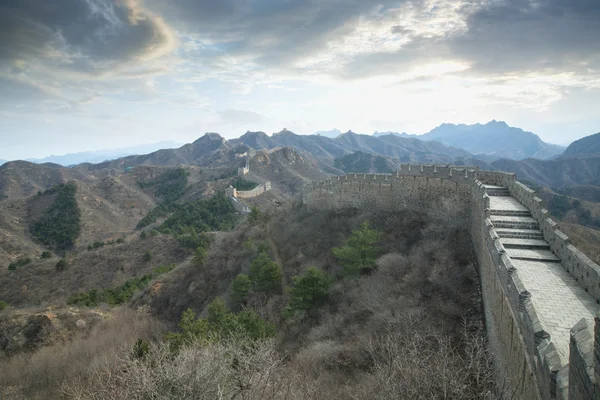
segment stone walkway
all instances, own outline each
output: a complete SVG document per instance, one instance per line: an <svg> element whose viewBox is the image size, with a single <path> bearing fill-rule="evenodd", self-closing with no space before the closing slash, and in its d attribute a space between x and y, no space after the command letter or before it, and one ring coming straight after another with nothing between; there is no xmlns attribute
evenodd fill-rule
<svg viewBox="0 0 600 400"><path fill-rule="evenodd" d="M550 247L543 237L538 224L531 216L528 209L511 196L506 188L490 185L486 185L490 201L491 220L500 239L513 263L524 286L531 294L531 299L544 330L549 333L564 365L569 362L570 329L582 318L586 318L589 326L593 326L595 313L600 308L591 296L583 290L561 264L560 259L550 251Z"/></svg>

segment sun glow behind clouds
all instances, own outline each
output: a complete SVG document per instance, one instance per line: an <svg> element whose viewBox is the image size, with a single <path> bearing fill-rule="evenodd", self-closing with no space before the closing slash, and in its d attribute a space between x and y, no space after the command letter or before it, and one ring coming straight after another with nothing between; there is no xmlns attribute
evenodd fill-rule
<svg viewBox="0 0 600 400"><path fill-rule="evenodd" d="M0 4L0 132L26 148L32 137L51 137L56 132L84 135L91 150L116 133L155 142L167 135L178 135L178 141L193 140L207 129L235 137L251 128L277 132L284 126L302 133L335 127L369 133L376 129L422 133L443 122L466 123L500 119L540 134L543 138L565 142L565 131L572 140L598 130L600 112L586 105L600 98L600 42L588 38L600 37L600 6L566 0L542 0L533 6L529 0L329 0L321 2L256 0L252 2L170 0L68 0L52 3L42 13L34 0L23 0L10 10ZM71 143L48 139L43 145L55 146L54 153ZM553 9L565 10L559 18ZM0 154L0 158L12 158L12 154Z"/></svg>

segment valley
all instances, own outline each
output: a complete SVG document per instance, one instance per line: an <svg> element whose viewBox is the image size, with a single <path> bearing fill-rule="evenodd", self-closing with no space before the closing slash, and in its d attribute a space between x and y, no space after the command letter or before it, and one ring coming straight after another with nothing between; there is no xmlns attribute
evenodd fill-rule
<svg viewBox="0 0 600 400"><path fill-rule="evenodd" d="M158 371L141 369L133 357L125 374L116 371L124 347L142 352L168 370L188 371L187 361L179 357L166 362L165 353L175 346L181 357L205 357L197 351L209 351L206 374L226 368L223 352L233 352L243 359L244 379L262 378L267 386L252 384L237 394L259 399L259 390L272 390L271 399L283 394L270 378L284 382L297 396L343 398L349 389L362 398L386 398L396 390L412 398L428 398L450 384L460 398L490 398L493 386L492 357L485 349L477 263L467 231L469 210L460 202L448 202L390 212L360 207L337 210L307 210L304 197L307 185L336 175L374 173L394 174L412 162L478 165L481 170L535 164L548 178L525 172L573 244L597 261L595 219L600 215L597 203L572 196L582 186L595 187L593 169L564 167L574 162L587 163L594 157L541 160L479 162L471 153L438 143L390 134L375 137L346 133L334 139L283 132L271 136L255 131L229 141L212 132L180 148L67 168L56 165L12 161L0 167L0 299L4 307L0 314L0 356L7 368L0 371L0 385L10 397L44 398L42 392L69 398L96 398L111 386L115 398L129 398L133 390L165 395L158 386L136 387L134 381L170 379L174 377L148 375ZM372 237L373 253L363 266L352 267L343 260L353 237ZM269 183L270 190L255 197L238 198L248 211L239 214L225 194L230 186L242 191ZM99 361L94 368L70 369L66 366L81 346L88 348L87 357ZM440 380L426 380L432 364L421 364L422 352L401 356L411 346L423 347L439 368ZM177 389L178 396L192 397L215 390L207 379L199 386ZM308 301L295 287L311 279L323 289ZM51 378L43 371L58 362L65 370L42 384L22 384ZM22 368L23 363L39 363L40 369L18 377L7 371ZM408 379L402 370L388 370L402 357L413 375ZM261 342L260 350L250 354L242 351L246 340ZM556 164L564 183L556 187L550 166ZM470 367L462 364L465 353L478 352ZM100 378L99 372L119 375L119 383ZM224 375L220 377L230 386L240 375ZM212 339L214 335L232 334L238 332L224 341ZM467 370L466 375L448 374L452 368ZM124 324L131 325L122 335L115 331ZM61 346L68 350L60 355L56 353ZM347 376L360 377L350 384Z"/></svg>

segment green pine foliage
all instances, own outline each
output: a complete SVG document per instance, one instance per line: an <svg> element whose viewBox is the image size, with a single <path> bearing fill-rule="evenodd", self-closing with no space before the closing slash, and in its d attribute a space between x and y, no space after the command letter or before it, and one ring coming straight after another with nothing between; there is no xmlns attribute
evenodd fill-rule
<svg viewBox="0 0 600 400"><path fill-rule="evenodd" d="M194 201L178 206L176 210L161 226L159 230L164 233L168 230L169 231L176 234L184 234L189 232L189 228L193 228L196 233L211 231L232 229L237 220L237 215L233 206L222 191L211 198Z"/></svg>
<svg viewBox="0 0 600 400"><path fill-rule="evenodd" d="M207 317L196 319L195 313L190 309L184 312L179 323L179 332L166 334L165 338L169 343L172 350L177 351L183 346L196 343L205 344L221 340L228 340L238 338L253 340L260 340L275 336L275 327L262 319L256 312L249 310L245 310L239 313L233 313L227 307L222 298L217 298L209 304L207 311Z"/></svg>
<svg viewBox="0 0 600 400"><path fill-rule="evenodd" d="M263 219L263 215L260 210L257 206L252 206L250 214L249 212L248 219L249 223L253 225L259 222Z"/></svg>
<svg viewBox="0 0 600 400"><path fill-rule="evenodd" d="M192 260L193 265L197 267L201 267L205 264L204 263L207 253L207 251L205 247L201 246L198 246L194 254L194 256Z"/></svg>
<svg viewBox="0 0 600 400"><path fill-rule="evenodd" d="M155 222L160 218L167 216L177 208L175 202L179 200L184 194L188 184L188 179L189 173L182 168L176 168L162 174L154 180L147 182L138 182L138 185L143 189L155 187L154 195L161 199L162 203L147 214L137 225L137 229L143 228Z"/></svg>
<svg viewBox="0 0 600 400"><path fill-rule="evenodd" d="M91 307L96 307L101 303L105 303L111 306L115 306L123 304L130 300L134 293L144 288L153 280L159 276L167 273L173 270L176 266L174 263L173 265L157 267L151 272L140 277L131 279L126 282L122 285L115 288L101 289L93 289L87 292L78 293L71 296L67 299L67 304L71 305Z"/></svg>
<svg viewBox="0 0 600 400"><path fill-rule="evenodd" d="M146 182L138 182L138 185L143 189L155 187L154 193L156 197L163 199L161 200L166 203L171 203L182 197L187 187L189 173L182 168L174 168L162 174L153 180Z"/></svg>
<svg viewBox="0 0 600 400"><path fill-rule="evenodd" d="M249 181L244 178L240 177L238 177L232 184L232 185L236 190L245 191L251 190L255 188L259 185L257 182Z"/></svg>
<svg viewBox="0 0 600 400"><path fill-rule="evenodd" d="M2 311L8 307L10 305L7 302L0 300L0 311Z"/></svg>
<svg viewBox="0 0 600 400"><path fill-rule="evenodd" d="M49 251L45 251L41 253L40 258L41 259L48 259L52 257L52 253L49 252Z"/></svg>
<svg viewBox="0 0 600 400"><path fill-rule="evenodd" d="M60 260L59 260L56 265L56 270L60 272L64 271L68 268L68 264L66 260L64 258Z"/></svg>
<svg viewBox="0 0 600 400"><path fill-rule="evenodd" d="M54 193L58 193L54 203L33 227L32 232L35 237L44 245L60 250L65 250L73 247L78 236L81 230L80 216L81 214L75 197L77 188L74 183L57 185L43 194Z"/></svg>
<svg viewBox="0 0 600 400"><path fill-rule="evenodd" d="M281 281L283 274L280 266L271 259L266 252L261 252L251 264L249 277L252 284L252 290L256 292L275 293L281 291Z"/></svg>
<svg viewBox="0 0 600 400"><path fill-rule="evenodd" d="M331 285L333 281L331 277L324 271L314 267L310 267L301 275L292 278L293 284L289 289L290 297L290 302L289 307L291 311L308 311L323 304L329 296Z"/></svg>
<svg viewBox="0 0 600 400"><path fill-rule="evenodd" d="M231 298L232 302L236 307L244 304L252 287L252 283L248 275L244 274L238 274L231 284Z"/></svg>
<svg viewBox="0 0 600 400"><path fill-rule="evenodd" d="M350 276L358 276L361 272L374 268L376 260L381 251L378 247L378 243L381 235L377 230L371 229L368 221L365 221L358 229L353 231L351 235L342 246L332 249L335 256L344 268L345 275Z"/></svg>
<svg viewBox="0 0 600 400"><path fill-rule="evenodd" d="M27 258L22 258L8 265L8 270L11 271L15 271L17 268L25 266L31 263L32 262L31 258Z"/></svg>
<svg viewBox="0 0 600 400"><path fill-rule="evenodd" d="M150 350L150 346L148 342L142 339L138 339L134 345L131 354L134 359L141 360L145 359L148 354Z"/></svg>

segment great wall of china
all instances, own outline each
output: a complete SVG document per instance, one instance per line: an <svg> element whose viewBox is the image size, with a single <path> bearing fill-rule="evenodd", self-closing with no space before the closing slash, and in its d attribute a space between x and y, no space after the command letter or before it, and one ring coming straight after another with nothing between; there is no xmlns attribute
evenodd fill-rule
<svg viewBox="0 0 600 400"><path fill-rule="evenodd" d="M303 201L309 208L318 209L353 207L367 207L393 210L408 206L424 208L433 207L441 201L451 198L468 203L471 210L471 234L478 260L488 338L494 358L498 387L507 399L600 399L600 267L573 246L568 238L551 218L534 191L517 181L514 174L484 171L477 168L442 165L403 165L395 174L351 174L309 184L303 192Z"/></svg>
<svg viewBox="0 0 600 400"><path fill-rule="evenodd" d="M264 183L260 184L253 189L244 191L238 190L231 186L226 189L226 195L230 200L236 211L242 214L246 214L250 213L250 208L239 200L244 199L254 198L262 194L271 190L271 181L267 181ZM245 166L238 168L238 177L244 177L248 174L250 170L249 157L245 154L246 159Z"/></svg>

